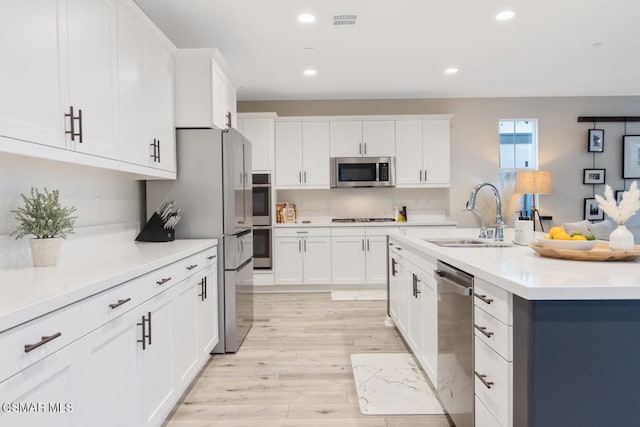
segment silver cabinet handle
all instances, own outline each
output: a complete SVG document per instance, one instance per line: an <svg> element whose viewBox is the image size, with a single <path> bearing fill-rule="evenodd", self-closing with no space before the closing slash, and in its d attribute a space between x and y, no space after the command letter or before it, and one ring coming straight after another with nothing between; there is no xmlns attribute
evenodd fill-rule
<svg viewBox="0 0 640 427"><path fill-rule="evenodd" d="M367 251L370 251L370 240L368 239L366 240L367 244Z"/></svg>
<svg viewBox="0 0 640 427"><path fill-rule="evenodd" d="M302 173L303 172L299 171L299 183L302 183Z"/></svg>
<svg viewBox="0 0 640 427"><path fill-rule="evenodd" d="M168 278L164 278L159 281L155 282L158 284L156 285L162 285L171 280L173 278L169 277Z"/></svg>
<svg viewBox="0 0 640 427"><path fill-rule="evenodd" d="M125 299L120 299L115 303L109 304L110 309L114 309L132 300L130 299L132 298L127 298Z"/></svg>
<svg viewBox="0 0 640 427"><path fill-rule="evenodd" d="M361 241L362 252L363 251L364 253L365 249L365 242L363 238Z"/></svg>
<svg viewBox="0 0 640 427"><path fill-rule="evenodd" d="M216 258L216 255L210 255L212 256L208 256L207 259L208 260L212 260Z"/></svg>
<svg viewBox="0 0 640 427"><path fill-rule="evenodd" d="M192 270L198 266L198 264L192 264L194 265L190 265L185 268L190 271L191 270Z"/></svg>
<svg viewBox="0 0 640 427"><path fill-rule="evenodd" d="M482 301L487 304L491 304L494 300L490 298L489 298L485 295L474 293L474 296Z"/></svg>
<svg viewBox="0 0 640 427"><path fill-rule="evenodd" d="M494 334L493 332L487 331L487 328L482 326L477 326L479 325L474 324L474 328L478 330L484 335L488 338L491 338Z"/></svg>
<svg viewBox="0 0 640 427"><path fill-rule="evenodd" d="M419 173L419 181L422 182L422 170L420 170Z"/></svg>
<svg viewBox="0 0 640 427"><path fill-rule="evenodd" d="M391 275L395 277L397 273L396 267L397 263L397 261L393 258L392 258Z"/></svg>
<svg viewBox="0 0 640 427"><path fill-rule="evenodd" d="M299 240L299 252L302 252L302 240Z"/></svg>
<svg viewBox="0 0 640 427"><path fill-rule="evenodd" d="M24 345L24 352L27 353L53 340L61 336L61 332L58 332L54 334L49 336L42 336L40 341L34 344L30 344Z"/></svg>
<svg viewBox="0 0 640 427"><path fill-rule="evenodd" d="M366 156L367 152L367 145L368 144L364 143L364 153Z"/></svg>
<svg viewBox="0 0 640 427"><path fill-rule="evenodd" d="M308 231L296 231L297 234L308 234Z"/></svg>
<svg viewBox="0 0 640 427"><path fill-rule="evenodd" d="M304 183L308 182L307 181L307 173L305 170L303 174L304 176Z"/></svg>
<svg viewBox="0 0 640 427"><path fill-rule="evenodd" d="M362 143L359 143L359 153L361 156L362 152Z"/></svg>
<svg viewBox="0 0 640 427"><path fill-rule="evenodd" d="M474 371L475 374L485 386L487 389L491 389L494 384L494 382L488 381L486 379L486 375L482 374L480 374L476 371Z"/></svg>
<svg viewBox="0 0 640 427"><path fill-rule="evenodd" d="M304 252L308 251L307 250L306 244L306 240L303 240L303 244Z"/></svg>
<svg viewBox="0 0 640 427"><path fill-rule="evenodd" d="M424 173L424 182L427 182L427 171L425 168Z"/></svg>

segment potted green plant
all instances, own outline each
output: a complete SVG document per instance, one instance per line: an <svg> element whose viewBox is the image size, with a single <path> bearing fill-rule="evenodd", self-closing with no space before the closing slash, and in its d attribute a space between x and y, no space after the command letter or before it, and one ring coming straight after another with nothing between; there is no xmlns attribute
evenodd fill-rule
<svg viewBox="0 0 640 427"><path fill-rule="evenodd" d="M43 193L32 187L30 198L21 193L24 205L12 211L19 223L17 229L9 235L18 239L29 235L36 236L30 239L32 258L34 267L42 267L56 265L59 254L61 239L65 239L67 235L73 233L74 222L77 217L72 215L77 211L75 207L68 208L61 205L59 199L59 191L54 189L51 193L45 188Z"/></svg>

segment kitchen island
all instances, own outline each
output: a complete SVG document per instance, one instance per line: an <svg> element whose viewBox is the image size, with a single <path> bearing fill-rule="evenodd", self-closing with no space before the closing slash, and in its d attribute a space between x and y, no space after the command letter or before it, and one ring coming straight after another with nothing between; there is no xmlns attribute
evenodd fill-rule
<svg viewBox="0 0 640 427"><path fill-rule="evenodd" d="M426 240L449 238L476 238L477 229L440 229L413 231L405 229L389 233L390 255L390 310L396 324L435 385L440 376L448 375L437 357L437 336L428 333L428 319L439 319L425 311L429 306L429 286L417 287L416 283L436 281L432 267L439 260L474 276L475 282L473 347L475 363L474 367L475 415L476 426L574 426L637 425L640 418L640 371L634 367L640 359L640 262L590 262L559 260L538 256L530 247L522 246L478 248L453 248L436 245ZM413 276L413 284L391 276L403 269L403 261ZM394 303L394 286L402 291L402 286L414 288ZM422 307L422 324L412 319L420 310L412 307ZM441 296L434 292L431 307L441 302ZM411 324L423 329L422 333L412 331ZM512 230L506 230L505 240L510 240ZM413 303L423 297L427 303ZM400 313L406 309L408 316Z"/></svg>

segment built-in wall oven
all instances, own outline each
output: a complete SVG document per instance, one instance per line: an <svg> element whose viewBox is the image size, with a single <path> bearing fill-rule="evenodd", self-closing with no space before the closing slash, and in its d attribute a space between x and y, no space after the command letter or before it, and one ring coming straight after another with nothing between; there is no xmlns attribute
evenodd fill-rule
<svg viewBox="0 0 640 427"><path fill-rule="evenodd" d="M272 198L271 175L267 173L257 173L253 175L253 221L254 269L272 269L272 264Z"/></svg>

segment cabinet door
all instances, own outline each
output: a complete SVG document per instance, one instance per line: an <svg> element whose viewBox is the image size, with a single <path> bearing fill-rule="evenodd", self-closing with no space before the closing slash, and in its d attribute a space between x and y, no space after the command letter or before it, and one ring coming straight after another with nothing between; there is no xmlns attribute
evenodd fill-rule
<svg viewBox="0 0 640 427"><path fill-rule="evenodd" d="M2 77L0 83L0 135L13 138L61 148L65 147L64 127L66 123L60 102L61 66L59 55L59 44L63 35L61 29L64 24L62 18L58 21L58 0L33 0L6 3L0 15L0 30L2 66Z"/></svg>
<svg viewBox="0 0 640 427"><path fill-rule="evenodd" d="M422 304L421 299L420 279L416 272L412 267L409 271L409 280L404 283L406 287L404 291L406 293L408 300L408 312L407 335L406 334L407 341L414 354L418 353L421 347L422 330L421 325L422 318L421 313ZM418 292L414 292L414 286L417 291Z"/></svg>
<svg viewBox="0 0 640 427"><path fill-rule="evenodd" d="M408 311L409 298L411 294L412 278L411 274L408 270L407 261L400 257L396 268L397 270L397 306L396 304L397 321L396 325L405 339L408 339L407 335L408 329L408 320L409 316Z"/></svg>
<svg viewBox="0 0 640 427"><path fill-rule="evenodd" d="M330 182L329 140L329 122L303 122L303 182L305 186L329 188Z"/></svg>
<svg viewBox="0 0 640 427"><path fill-rule="evenodd" d="M395 156L395 121L389 120L379 120L375 121L362 121L362 137L363 147L362 152L363 156Z"/></svg>
<svg viewBox="0 0 640 427"><path fill-rule="evenodd" d="M337 285L344 284L364 284L366 280L365 277L365 241L364 234L357 236L334 236L331 238L332 244L332 283Z"/></svg>
<svg viewBox="0 0 640 427"><path fill-rule="evenodd" d="M147 45L147 63L146 67L148 88L147 92L148 100L147 104L148 112L148 140L140 145L139 153L144 153L147 157L144 161L148 162L147 148L156 138L159 148L159 160L156 165L158 168L174 172L176 171L175 154L175 128L174 123L175 119L174 108L175 103L174 96L174 60L170 51L149 33Z"/></svg>
<svg viewBox="0 0 640 427"><path fill-rule="evenodd" d="M331 237L305 237L303 240L303 276L305 284L330 284L332 275L331 254Z"/></svg>
<svg viewBox="0 0 640 427"><path fill-rule="evenodd" d="M235 85L225 73L225 82L224 103L225 127L228 122L227 115L229 112L231 115L231 127L237 130L237 89Z"/></svg>
<svg viewBox="0 0 640 427"><path fill-rule="evenodd" d="M366 251L366 284L384 284L387 280L387 264L386 260L387 254L387 240L386 236L368 236L366 239L366 243L365 247Z"/></svg>
<svg viewBox="0 0 640 427"><path fill-rule="evenodd" d="M212 112L211 123L219 129L226 129L225 113L227 112L225 107L227 86L226 88L226 78L225 74L213 57L211 60L211 80L212 98L211 102Z"/></svg>
<svg viewBox="0 0 640 427"><path fill-rule="evenodd" d="M330 157L353 157L363 155L362 134L362 121L358 120L352 121L331 121L330 126Z"/></svg>
<svg viewBox="0 0 640 427"><path fill-rule="evenodd" d="M277 122L275 126L276 158L275 176L276 180L276 187L298 187L302 185L302 122Z"/></svg>
<svg viewBox="0 0 640 427"><path fill-rule="evenodd" d="M396 186L418 186L423 182L424 178L422 147L423 147L423 122L419 120L396 121Z"/></svg>
<svg viewBox="0 0 640 427"><path fill-rule="evenodd" d="M171 291L174 295L174 327L176 332L173 337L175 385L178 390L186 389L192 378L198 373L198 359L200 355L198 341L198 304L201 285L205 277L201 274L195 274L174 287ZM152 312L152 323L156 320Z"/></svg>
<svg viewBox="0 0 640 427"><path fill-rule="evenodd" d="M147 316L151 313L150 330L151 335L144 351L140 346L139 350L142 354L141 371L141 407L142 416L141 425L159 425L170 410L176 391L174 384L174 365L173 358L175 350L173 337L174 331L174 320L171 289L156 296L140 306L139 312L140 316Z"/></svg>
<svg viewBox="0 0 640 427"><path fill-rule="evenodd" d="M147 48L147 30L134 14L122 3L118 3L118 75L119 137L122 148L122 155L127 161L144 166L150 166L155 164L152 158L153 151L152 144L154 136L150 138L147 129L147 88L146 76Z"/></svg>
<svg viewBox="0 0 640 427"><path fill-rule="evenodd" d="M421 323L422 329L421 346L418 355L418 359L433 384L437 384L438 335L437 330L438 315L437 312L437 284L434 278L430 275L421 273L419 277L421 281L420 286L422 291L421 298L422 305L421 309L422 317Z"/></svg>
<svg viewBox="0 0 640 427"><path fill-rule="evenodd" d="M450 184L450 126L449 119L439 119L437 120L427 120L423 121L423 161L425 178L424 181L428 184Z"/></svg>
<svg viewBox="0 0 640 427"><path fill-rule="evenodd" d="M140 317L138 310L133 310L113 320L81 339L82 347L82 382L83 400L78 412L84 425L101 426L119 426L130 425L132 421L138 419L140 398L139 391L140 353L138 349L141 345L138 341L141 337Z"/></svg>
<svg viewBox="0 0 640 427"><path fill-rule="evenodd" d="M241 132L247 139L251 141L252 149L252 167L253 171L272 171L274 162L274 120L271 118L242 118L242 128Z"/></svg>
<svg viewBox="0 0 640 427"><path fill-rule="evenodd" d="M275 268L275 280L276 284L303 284L303 278L302 243L302 239L297 237L279 237L274 239L275 245L275 256L274 260Z"/></svg>
<svg viewBox="0 0 640 427"><path fill-rule="evenodd" d="M69 96L65 108L69 105L82 110L82 125L83 143L79 142L77 138L72 145L78 151L94 155L115 159L118 155L118 145L115 132L117 66L116 65L116 0L67 0L67 16L68 30L67 43L68 49L67 53Z"/></svg>
<svg viewBox="0 0 640 427"><path fill-rule="evenodd" d="M22 403L36 407L41 404L45 405L45 410L23 411L0 411L0 425L4 426L21 427L43 426L62 427L88 425L78 421L78 407L82 397L82 370L79 343L75 342L36 363L6 380L0 384L0 400L1 404ZM120 389L115 389L116 394Z"/></svg>
<svg viewBox="0 0 640 427"><path fill-rule="evenodd" d="M208 359L210 353L218 342L218 303L217 262L205 269L202 275L205 277L205 293L203 297L202 293L203 289L199 289L198 304L198 345L201 358Z"/></svg>
<svg viewBox="0 0 640 427"><path fill-rule="evenodd" d="M389 251L389 293L388 297L389 301L389 314L396 324L398 324L399 296L399 274L398 267L399 257L397 253Z"/></svg>

